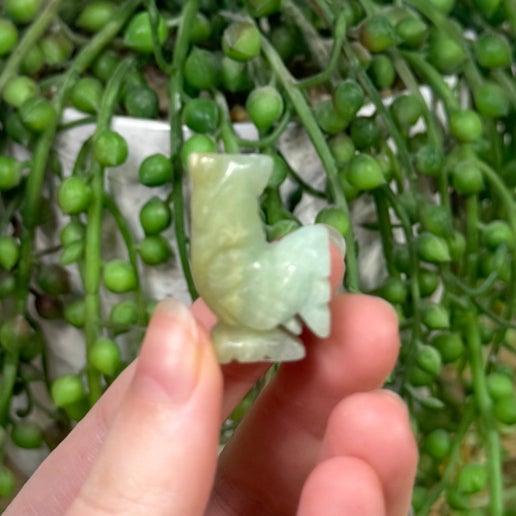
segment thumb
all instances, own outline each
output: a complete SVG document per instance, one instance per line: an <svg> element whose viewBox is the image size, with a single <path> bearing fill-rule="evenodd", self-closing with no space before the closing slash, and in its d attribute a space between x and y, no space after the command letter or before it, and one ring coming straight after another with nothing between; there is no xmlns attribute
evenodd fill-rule
<svg viewBox="0 0 516 516"><path fill-rule="evenodd" d="M209 498L216 467L222 394L222 377L207 336L198 326L187 308L172 299L159 304L147 331L133 380L124 397L88 477L68 511L68 515L150 514L155 515L202 515Z"/></svg>

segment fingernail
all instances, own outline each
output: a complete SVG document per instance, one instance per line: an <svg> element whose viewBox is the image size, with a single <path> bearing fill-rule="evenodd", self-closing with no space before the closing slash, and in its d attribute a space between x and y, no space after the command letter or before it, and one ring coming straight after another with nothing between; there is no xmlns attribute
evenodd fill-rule
<svg viewBox="0 0 516 516"><path fill-rule="evenodd" d="M329 238L332 243L339 251L345 258L346 250L346 244L345 240L341 234L333 227L327 224L322 223L321 225L326 228L327 232L328 232Z"/></svg>
<svg viewBox="0 0 516 516"><path fill-rule="evenodd" d="M159 303L156 308L145 337L133 383L139 394L153 402L174 403L183 403L189 398L197 383L200 358L199 335L196 323L189 310L181 303L172 299L167 299Z"/></svg>

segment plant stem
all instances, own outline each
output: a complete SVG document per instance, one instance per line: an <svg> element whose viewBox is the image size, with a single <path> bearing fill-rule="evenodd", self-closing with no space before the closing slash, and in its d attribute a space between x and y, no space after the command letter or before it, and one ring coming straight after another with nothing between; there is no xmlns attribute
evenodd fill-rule
<svg viewBox="0 0 516 516"><path fill-rule="evenodd" d="M85 117L62 124L59 125L58 130L59 132L63 132L83 125L91 124L95 123L96 119L94 116L85 116Z"/></svg>
<svg viewBox="0 0 516 516"><path fill-rule="evenodd" d="M491 167L481 160L477 160L477 164L484 175L487 179L493 189L497 194L505 210L509 225L511 229L514 243L516 240L516 205L512 194L505 185L497 173ZM511 280L509 294L506 306L505 319L509 322L512 318L516 303L516 259L513 254L512 261ZM493 346L495 354L498 350L501 342L502 333Z"/></svg>
<svg viewBox="0 0 516 516"><path fill-rule="evenodd" d="M424 107L423 113L429 140L436 148L442 151L442 137L436 122L434 115L430 110L423 96L419 85L412 72L398 50L390 50L394 60L394 65L398 74L403 82L413 95L419 98L420 101Z"/></svg>
<svg viewBox="0 0 516 516"><path fill-rule="evenodd" d="M312 23L307 20L305 16L296 3L290 0L282 0L281 5L281 9L284 16L292 21L292 23L298 27L307 45L311 56L316 62L320 69L325 69L330 61L330 54L328 50L328 47L322 39Z"/></svg>
<svg viewBox="0 0 516 516"><path fill-rule="evenodd" d="M399 273L396 269L393 259L393 246L392 225L387 202L383 193L379 190L373 190L373 195L375 203L380 234L381 238L383 251L389 276L399 276Z"/></svg>
<svg viewBox="0 0 516 516"><path fill-rule="evenodd" d="M421 332L421 314L419 309L421 300L420 288L418 279L419 275L419 265L414 238L410 221L402 206L398 203L395 195L388 185L383 185L381 193L389 203L395 213L401 224L409 251L410 261L410 282L411 302L414 308L412 320L412 328L405 366L404 376L407 377L413 366L416 358L417 344L420 338Z"/></svg>
<svg viewBox="0 0 516 516"><path fill-rule="evenodd" d="M18 313L25 313L29 289L29 284L32 268L34 231L38 221L38 207L45 174L46 164L58 126L60 117L71 89L80 75L118 32L138 5L140 0L127 0L119 9L116 16L82 49L63 78L63 83L54 97L53 104L57 115L54 122L46 129L37 142L33 154L33 165L27 180L25 196L25 203L23 207L24 226L20 246L20 257L17 276L16 307ZM91 403L100 396L100 385L98 376L94 378L94 373L88 372ZM89 311L93 312L95 308L92 303Z"/></svg>
<svg viewBox="0 0 516 516"><path fill-rule="evenodd" d="M158 9L154 0L143 0L148 12L151 26L151 32L154 56L157 64L160 69L169 75L173 72L171 65L167 63L163 55L161 44L160 45L158 31L160 18L160 14Z"/></svg>
<svg viewBox="0 0 516 516"><path fill-rule="evenodd" d="M467 244L466 257L466 268L465 275L469 283L473 286L477 273L478 256L479 246L479 239L478 230L479 216L478 195L471 195L466 200L466 240Z"/></svg>
<svg viewBox="0 0 516 516"><path fill-rule="evenodd" d="M506 14L508 23L510 27L512 34L513 40L516 36L516 0L502 0L505 5L504 13Z"/></svg>
<svg viewBox="0 0 516 516"><path fill-rule="evenodd" d="M92 141L92 137L88 137L83 143L76 157L71 174L73 176L84 176L85 170L88 166L91 153Z"/></svg>
<svg viewBox="0 0 516 516"><path fill-rule="evenodd" d="M22 61L28 52L38 41L46 30L49 24L53 21L58 10L63 0L50 0L42 11L31 25L26 31L23 37L16 47L16 51L12 52L4 66L0 78L0 96L6 84L17 72Z"/></svg>
<svg viewBox="0 0 516 516"><path fill-rule="evenodd" d="M395 68L399 76L405 85L414 96L418 97L424 107L423 116L425 120L429 141L442 152L442 138L435 119L434 115L430 110L421 92L420 86L410 68L402 57L400 52L397 48L393 48L388 51L394 63ZM377 11L376 5L369 0L365 0L365 4L370 12L373 13Z"/></svg>
<svg viewBox="0 0 516 516"><path fill-rule="evenodd" d="M442 100L445 109L448 115L461 107L454 93L448 84L444 80L438 71L431 65L430 65L422 55L412 51L402 51L401 54L404 58L411 66L427 83L433 92Z"/></svg>
<svg viewBox="0 0 516 516"><path fill-rule="evenodd" d="M512 105L513 109L516 109L516 85L514 81L514 78L509 76L504 70L500 69L496 69L491 73L494 78L503 89L505 94L507 95Z"/></svg>
<svg viewBox="0 0 516 516"><path fill-rule="evenodd" d="M415 186L415 173L406 144L405 139L398 129L390 113L384 104L380 95L367 74L360 66L355 52L347 40L343 45L344 50L355 71L356 76L384 122L389 132L390 136L394 142L398 151L399 159L408 178L412 186Z"/></svg>
<svg viewBox="0 0 516 516"><path fill-rule="evenodd" d="M485 295L493 286L499 277L499 271L495 271L490 274L480 286L476 287L471 287L463 282L452 273L448 270L444 269L443 271L443 278L447 281L445 282L451 283L465 294L472 300L477 297Z"/></svg>
<svg viewBox="0 0 516 516"><path fill-rule="evenodd" d="M415 173L406 144L404 137L400 132L388 110L384 104L380 95L368 75L362 68L355 52L347 39L344 39L342 46L344 52L350 63L351 73L356 76L368 96L387 127L390 136L394 142L398 151L399 159L406 173L411 185L415 187ZM334 18L333 14L327 3L320 0L315 1L324 14L324 16L328 22L332 22Z"/></svg>
<svg viewBox="0 0 516 516"><path fill-rule="evenodd" d="M307 182L288 165L288 173L291 177L298 185L300 187L308 194L314 197L322 199L326 199L327 195L324 191L320 191L315 188Z"/></svg>
<svg viewBox="0 0 516 516"><path fill-rule="evenodd" d="M138 271L138 260L136 248L133 241L132 235L126 220L111 196L104 192L103 205L110 213L114 219L118 229L124 241L128 255L129 261L135 270ZM143 294L140 281L138 281L136 292L138 311L138 324L143 326L146 315L143 299ZM136 277L139 277L138 272Z"/></svg>
<svg viewBox="0 0 516 516"><path fill-rule="evenodd" d="M406 0L406 3L412 6L427 18L437 27L443 30L449 35L457 40L457 32L452 25L449 20L444 14L434 7L432 3L427 2L424 0ZM459 45L463 43L458 40Z"/></svg>
<svg viewBox="0 0 516 516"><path fill-rule="evenodd" d="M470 87L473 92L482 86L483 82L483 78L478 69L474 63L474 59L467 47L467 59L464 65L464 74Z"/></svg>
<svg viewBox="0 0 516 516"><path fill-rule="evenodd" d="M183 188L184 166L181 160L180 152L183 141L183 133L181 121L181 114L182 104L181 100L183 85L182 69L188 53L190 31L198 11L198 0L187 0L184 5L182 13L182 19L180 24L176 41L172 65L174 70L169 83L169 96L170 114L169 112L171 158L174 172L173 183L174 222L179 255L183 271L192 301L198 297L191 272L188 255L187 240L185 233Z"/></svg>
<svg viewBox="0 0 516 516"><path fill-rule="evenodd" d="M455 472L458 462L461 457L461 448L463 439L474 418L475 412L475 406L472 402L466 405L460 424L457 429L447 464L439 482L430 489L423 505L417 512L417 516L425 516L429 514L434 504L439 498L441 494L450 482Z"/></svg>
<svg viewBox="0 0 516 516"><path fill-rule="evenodd" d="M236 154L240 152L238 140L234 132L229 116L229 111L226 99L223 94L218 91L214 93L215 100L219 108L221 118L220 127L220 134L224 147L226 153L232 153Z"/></svg>
<svg viewBox="0 0 516 516"><path fill-rule="evenodd" d="M273 145L284 132L288 125L292 114L290 106L287 106L284 113L279 121L273 131L263 137L261 136L256 140L252 140L241 138L237 136L237 142L240 147L244 147L258 149L264 149Z"/></svg>
<svg viewBox="0 0 516 516"><path fill-rule="evenodd" d="M347 203L339 184L337 167L333 157L324 137L303 94L297 89L294 79L273 47L266 38L262 35L262 49L271 67L276 74L296 112L320 159L327 176L329 190L333 201L347 214L349 214ZM346 285L351 292L359 290L359 279L357 253L353 232L351 230L346 236L347 249L346 254Z"/></svg>
<svg viewBox="0 0 516 516"><path fill-rule="evenodd" d="M346 21L343 13L336 17L334 29L332 49L327 63L324 69L320 73L297 82L298 87L307 88L313 87L324 83L329 80L336 69L341 52L341 48L346 35Z"/></svg>
<svg viewBox="0 0 516 516"><path fill-rule="evenodd" d="M84 262L85 318L86 351L89 351L99 337L99 325L101 306L99 291L100 290L102 261L101 244L104 192L104 168L94 159L89 172L91 189L93 194L91 203L88 209ZM109 129L118 98L120 89L129 69L133 63L132 59L127 59L118 65L107 84L100 108L96 129L92 139L94 145L101 134ZM102 394L102 390L100 382L100 374L87 364L87 373L90 405L93 405Z"/></svg>
<svg viewBox="0 0 516 516"><path fill-rule="evenodd" d="M3 210L0 219L0 234L5 234L8 227L11 223L12 218L14 214L19 208L23 200L21 195L17 195L8 202L3 204L2 209Z"/></svg>
<svg viewBox="0 0 516 516"><path fill-rule="evenodd" d="M494 168L498 170L502 167L503 159L501 145L502 147L502 142L498 130L496 121L490 118L485 118L483 122L485 126L487 135L489 139L490 148L489 159L490 157L490 162Z"/></svg>
<svg viewBox="0 0 516 516"><path fill-rule="evenodd" d="M482 418L481 422L485 441L487 460L488 476L490 488L490 495L489 499L491 516L503 516L503 490L501 448L500 440L492 410L492 403L487 388L482 350L482 346L478 324L478 317L474 310L468 310L466 316L467 320L466 339L469 351L469 361L473 378L473 386L476 404Z"/></svg>
<svg viewBox="0 0 516 516"><path fill-rule="evenodd" d="M24 203L22 207L23 227L20 239L20 257L17 268L15 303L16 311L21 314L25 313L29 292L29 286L33 263L33 257L34 235L39 216L38 210L48 157L50 153L61 115L71 89L80 75L124 25L129 17L139 4L139 0L128 0L118 8L117 14L81 51L73 62L63 78L63 82L52 101L56 114L55 119L37 140L33 153L32 166L27 180ZM88 381L90 389L90 402L94 402L101 395L99 377L94 372L88 371ZM10 399L13 390L5 388L2 394ZM92 305L89 309L91 313L97 308Z"/></svg>
<svg viewBox="0 0 516 516"><path fill-rule="evenodd" d="M19 314L25 312L27 299L29 291L29 282L32 270L33 248L34 231L39 219L38 210L47 162L58 126L60 117L71 89L80 75L121 29L138 5L140 0L127 0L120 7L111 21L80 51L63 78L63 82L53 99L53 104L57 115L54 122L50 124L37 141L34 148L31 169L27 179L24 203L22 210L24 223L23 230L20 240L20 258L17 272L16 301L16 309Z"/></svg>
<svg viewBox="0 0 516 516"><path fill-rule="evenodd" d="M8 420L10 403L11 398L18 371L19 355L18 351L10 351L4 354L2 370L0 377L0 426L4 426Z"/></svg>

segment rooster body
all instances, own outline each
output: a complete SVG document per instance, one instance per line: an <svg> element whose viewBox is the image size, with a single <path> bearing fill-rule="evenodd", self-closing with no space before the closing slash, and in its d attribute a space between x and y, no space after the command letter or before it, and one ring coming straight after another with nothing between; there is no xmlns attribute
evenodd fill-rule
<svg viewBox="0 0 516 516"><path fill-rule="evenodd" d="M195 154L190 159L189 168L193 184L191 208L191 258L192 274L199 293L219 319L212 335L220 361L290 360L304 357L304 349L297 337L302 328L300 318L316 334L323 337L328 335L330 322L328 304L330 296L329 274L330 270L329 237L325 227L315 225L303 227L275 242L267 242L264 226L259 214L259 197L265 188L272 172L272 159L261 155Z"/></svg>

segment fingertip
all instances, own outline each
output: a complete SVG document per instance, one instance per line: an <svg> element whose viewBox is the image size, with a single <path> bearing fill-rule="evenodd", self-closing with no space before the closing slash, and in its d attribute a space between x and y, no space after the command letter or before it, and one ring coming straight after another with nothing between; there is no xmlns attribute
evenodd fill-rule
<svg viewBox="0 0 516 516"><path fill-rule="evenodd" d="M379 390L373 392L353 394L339 403L330 416L321 449L321 460L336 456L354 456L368 463L378 475L383 486L387 508L387 515L407 514L410 506L411 493L417 467L418 451L416 440L411 428L407 407L401 398L391 391Z"/></svg>
<svg viewBox="0 0 516 516"><path fill-rule="evenodd" d="M332 289L335 292L339 290L342 285L343 280L345 271L345 266L344 255L339 247L332 243L331 242L330 249L331 270L330 277L330 281Z"/></svg>
<svg viewBox="0 0 516 516"><path fill-rule="evenodd" d="M323 224L319 224L324 227L328 234L330 242L331 247L335 248L338 251L342 258L344 258L346 253L346 242L344 238L339 231L332 226L327 224L321 223Z"/></svg>
<svg viewBox="0 0 516 516"><path fill-rule="evenodd" d="M388 435L381 437L387 439L396 439L403 443L413 441L413 435L411 430L408 410L406 404L399 395L392 391L385 389L380 389L370 392L357 392L347 397L337 404L330 417L328 424L330 430L335 428L335 437L338 443L341 442L340 429L351 423L356 427L360 425L365 429L369 429L374 432L378 432L378 428L385 427ZM397 446L392 446L393 450Z"/></svg>
<svg viewBox="0 0 516 516"><path fill-rule="evenodd" d="M158 305L146 333L138 361L129 396L142 397L148 396L151 402L161 401L173 410L181 410L180 405L190 403L194 405L210 403L214 406L219 404L222 393L222 374L206 329L191 310L177 300L166 299ZM143 377L146 382L157 384L157 392L143 393L137 390L142 386L137 384Z"/></svg>
<svg viewBox="0 0 516 516"><path fill-rule="evenodd" d="M356 312L363 311L365 315L364 317L373 317L375 321L379 321L383 327L389 331L398 331L398 316L392 304L380 297L372 295L359 293L347 293L340 296L342 297L341 302L347 304L345 305L352 304L355 308ZM346 309L350 309L347 305Z"/></svg>
<svg viewBox="0 0 516 516"><path fill-rule="evenodd" d="M400 346L398 321L395 311L388 303L377 297L360 294L351 294L347 293L338 296L331 302L332 324L329 340L341 359L353 364L353 373L356 377L361 390L368 390L380 387L391 372L396 363Z"/></svg>
<svg viewBox="0 0 516 516"><path fill-rule="evenodd" d="M190 308L191 312L197 321L208 331L216 324L217 318L211 310L206 304L202 298L197 298L192 304Z"/></svg>
<svg viewBox="0 0 516 516"><path fill-rule="evenodd" d="M302 490L297 516L344 516L349 515L376 516L385 514L385 504L381 482L373 469L365 462L357 458L338 456L325 460L317 465L309 476Z"/></svg>
<svg viewBox="0 0 516 516"><path fill-rule="evenodd" d="M197 323L188 309L179 302L173 299L167 299L160 302L156 308L144 340L132 386L138 396L146 397L150 401L169 403L175 402L182 403L188 399L198 383L200 364L202 359L203 351Z"/></svg>
<svg viewBox="0 0 516 516"><path fill-rule="evenodd" d="M340 454L343 446L348 447L350 443L367 442L372 436L376 436L374 444L383 449L394 457L400 450L406 451L409 459L413 460L413 453L416 449L414 436L411 428L409 415L405 402L395 393L384 388L370 392L359 392L349 396L336 405L330 416L324 443L324 451L330 455ZM368 449L364 449L364 453L369 453Z"/></svg>
<svg viewBox="0 0 516 516"><path fill-rule="evenodd" d="M397 330L399 322L398 315L393 305L389 302L382 298L378 296L363 294L363 298L369 301L366 301L371 304L371 309L376 311L381 318L385 321L385 324Z"/></svg>

